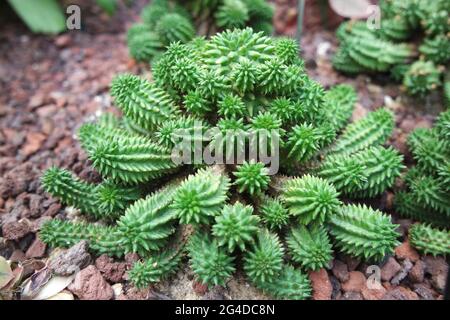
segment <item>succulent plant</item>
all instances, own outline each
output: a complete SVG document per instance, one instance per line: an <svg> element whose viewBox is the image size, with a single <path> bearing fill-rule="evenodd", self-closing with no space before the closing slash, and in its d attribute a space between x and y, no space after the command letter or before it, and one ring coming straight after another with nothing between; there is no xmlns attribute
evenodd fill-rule
<svg viewBox="0 0 450 320"><path fill-rule="evenodd" d="M436 67L432 61L417 61L410 66L410 69L406 73L404 77L403 84L408 92L413 95L419 95L423 96L439 87L441 84L441 74L440 70Z"/></svg>
<svg viewBox="0 0 450 320"><path fill-rule="evenodd" d="M69 171L53 167L46 171L42 178L42 183L46 191L52 195L61 199L64 204L76 207L86 214L98 219L115 219L119 217L132 202L140 198L140 193L138 189L134 187L125 187L108 182L107 181L97 185L85 182L72 175Z"/></svg>
<svg viewBox="0 0 450 320"><path fill-rule="evenodd" d="M330 216L336 212L341 204L340 200L338 198L338 193L334 187L326 181L320 178L309 175L305 175L305 176L287 181L283 187L283 191L281 197L288 209L291 215L297 217L300 223L305 225L313 222L322 223L329 219Z"/></svg>
<svg viewBox="0 0 450 320"><path fill-rule="evenodd" d="M450 145L448 141L448 128L450 123L448 119L449 111L445 111L440 114L433 128L429 129L421 128L415 129L409 136L407 141L417 165L410 169L405 177L407 188L396 194L395 203L398 212L404 216L409 217L436 227L446 228L450 228L450 204L448 195L450 190L449 184L450 168ZM418 236L424 234L419 232Z"/></svg>
<svg viewBox="0 0 450 320"><path fill-rule="evenodd" d="M183 250L170 250L164 251L155 256L151 256L147 259L143 261L135 263L132 268L128 273L128 276L131 282L135 284L137 288L146 288L149 284L159 282L168 277L176 271L180 264Z"/></svg>
<svg viewBox="0 0 450 320"><path fill-rule="evenodd" d="M449 34L450 26L448 19L450 8L447 0L387 0L380 3L381 13L383 17L380 28L371 28L363 21L344 22L338 29L336 34L341 43L333 59L333 64L336 70L352 74L362 73L391 72L394 80L402 82L410 94L424 96L441 85L442 72L435 65L447 65L450 60L450 43ZM413 63L416 56L412 46L406 42L413 38L418 33L422 33L423 42L419 44L420 59Z"/></svg>
<svg viewBox="0 0 450 320"><path fill-rule="evenodd" d="M188 223L207 224L213 221L214 217L219 215L227 199L227 193L230 185L228 177L216 173L212 170L206 169L202 169L195 175L190 176L177 188L172 207L179 218L181 223L190 224Z"/></svg>
<svg viewBox="0 0 450 320"><path fill-rule="evenodd" d="M280 273L273 282L264 283L260 285L261 288L274 296L279 299L292 300L304 300L310 297L312 293L311 283L307 275L296 269L290 265L284 265Z"/></svg>
<svg viewBox="0 0 450 320"><path fill-rule="evenodd" d="M450 254L450 231L446 230L440 230L429 226L424 224L414 224L409 230L409 237L411 244L421 252L425 254L430 254L434 256L441 255L445 256Z"/></svg>
<svg viewBox="0 0 450 320"><path fill-rule="evenodd" d="M262 201L259 210L262 220L271 230L276 229L280 229L284 226L288 224L290 216L288 211L280 199L276 198L265 197Z"/></svg>
<svg viewBox="0 0 450 320"><path fill-rule="evenodd" d="M283 267L283 257L284 249L277 235L265 230L261 230L258 234L257 240L252 249L248 251L244 259L244 270L251 281L258 286L264 286L264 284L272 282L280 273Z"/></svg>
<svg viewBox="0 0 450 320"><path fill-rule="evenodd" d="M374 210L364 205L346 205L339 208L336 214L332 215L329 220L329 230L338 248L349 255L369 260L380 261L388 254L392 254L394 250L400 243L396 240L400 235L395 231L398 226L392 223L390 217L377 210Z"/></svg>
<svg viewBox="0 0 450 320"><path fill-rule="evenodd" d="M97 122L81 125L77 138L103 180L96 185L84 182L59 169L52 169L43 179L46 190L96 219L109 218L100 223L53 220L43 225L40 238L51 246L70 246L81 240L88 240L94 253L121 257L128 253L138 253L142 260L130 270L129 279L141 288L172 274L182 262L183 248L173 248L173 243L186 243L191 268L199 281L208 286L225 285L236 269L233 261L242 261L246 276L254 285L280 299L305 299L312 293L306 275L290 266L297 261L305 269L315 269L326 265L330 251L328 236L332 236L338 249L358 257L377 258L392 251L397 236L388 218L377 211L365 207L341 205L340 192L347 198L375 197L391 187L403 168L400 155L394 149L383 147L393 128L393 115L384 108L369 114L366 118L347 126L357 95L351 86L343 85L327 90L307 76L295 42L285 38L276 40L249 29L235 29L220 33L208 39L198 37L187 43L172 42L153 65L153 81L130 75L121 75L114 79L110 92L123 116L103 115ZM291 176L270 175L269 164L246 153L252 145L263 146L260 134L268 130L276 133L268 139L268 147L278 146L271 155L280 157L280 171ZM244 151L243 162L221 162L220 151L231 152ZM437 165L439 159L433 152L425 162L439 168L438 181L447 181L446 166ZM193 14L210 3L218 7L222 1L202 0L202 4L185 3ZM184 10L170 2L159 0L155 4L169 6L168 12L186 15ZM248 14L265 11L260 0L249 1ZM290 254L285 256L286 231L292 228ZM185 152L180 147L180 139L192 147ZM439 131L446 132L446 119L442 118ZM293 228L296 219L301 225ZM302 237L312 240L299 242ZM195 159L199 150L202 157ZM321 246L312 245L320 240Z"/></svg>
<svg viewBox="0 0 450 320"><path fill-rule="evenodd" d="M332 259L332 246L329 239L326 228L317 224L316 224L309 228L302 226L292 229L286 240L289 251L292 257L292 260L300 264L304 270L311 270L315 271L328 265Z"/></svg>
<svg viewBox="0 0 450 320"><path fill-rule="evenodd" d="M235 182L238 187L239 192L243 192L245 191L252 195L255 194L259 194L263 191L267 189L270 179L268 170L263 163L250 161L245 163L238 167L234 174L237 177Z"/></svg>
<svg viewBox="0 0 450 320"><path fill-rule="evenodd" d="M202 283L211 286L220 285L225 286L226 281L230 279L235 270L233 263L233 257L230 256L225 248L219 246L216 240L212 240L207 234L200 233L196 233L190 240L188 244L188 252L190 259L191 268Z"/></svg>
<svg viewBox="0 0 450 320"><path fill-rule="evenodd" d="M244 251L246 247L246 243L251 243L254 241L254 237L258 230L259 221L259 217L253 214L253 207L249 206L245 206L238 202L233 205L226 205L223 209L222 214L216 217L216 221L212 228L212 233L218 240L219 246L226 246L231 253L237 246L242 251Z"/></svg>

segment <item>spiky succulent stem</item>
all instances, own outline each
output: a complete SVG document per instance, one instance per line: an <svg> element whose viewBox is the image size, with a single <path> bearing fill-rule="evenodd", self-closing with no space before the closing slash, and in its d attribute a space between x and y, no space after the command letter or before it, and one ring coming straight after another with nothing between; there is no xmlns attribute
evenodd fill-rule
<svg viewBox="0 0 450 320"><path fill-rule="evenodd" d="M259 217L253 214L253 207L249 206L245 206L238 202L233 205L226 205L223 209L221 215L216 217L216 223L213 225L212 230L213 235L217 238L219 245L227 247L228 251L232 252L237 247L242 251L244 251L247 243L253 243L255 234L258 231Z"/></svg>
<svg viewBox="0 0 450 320"><path fill-rule="evenodd" d="M421 252L425 254L430 254L434 256L441 255L450 255L450 231L446 230L442 230L436 229L424 224L414 224L409 231L409 238L412 245Z"/></svg>
<svg viewBox="0 0 450 320"><path fill-rule="evenodd" d="M258 234L258 239L251 250L248 251L244 259L244 270L251 281L258 286L275 281L274 280L281 271L283 267L283 256L284 250L277 235L273 234L266 230L262 230Z"/></svg>
<svg viewBox="0 0 450 320"><path fill-rule="evenodd" d="M264 223L271 229L280 229L284 226L288 224L290 216L288 210L284 206L280 199L274 198L265 197L262 202L259 209L260 214Z"/></svg>
<svg viewBox="0 0 450 320"><path fill-rule="evenodd" d="M368 198L375 197L394 185L396 179L400 177L401 171L405 168L403 164L403 156L397 151L391 147L387 148L377 146L368 148L351 155L332 155L328 156L318 169L317 174L321 177L326 179L335 186L337 190L352 198Z"/></svg>
<svg viewBox="0 0 450 320"><path fill-rule="evenodd" d="M141 262L135 263L130 271L128 271L128 276L131 282L135 284L137 288L144 288L155 282L159 282L177 271L183 256L183 250L177 249L179 250L166 250Z"/></svg>
<svg viewBox="0 0 450 320"><path fill-rule="evenodd" d="M238 167L234 174L237 177L235 182L238 187L239 192L247 192L252 195L257 194L255 195L261 194L261 192L267 189L270 181L269 170L265 167L263 163L251 161L245 163Z"/></svg>
<svg viewBox="0 0 450 320"><path fill-rule="evenodd" d="M196 175L189 176L177 189L174 199L173 208L179 218L181 223L188 224L208 224L213 221L214 217L219 215L227 199L227 194L230 184L229 178L222 174L216 172L212 169L200 169Z"/></svg>
<svg viewBox="0 0 450 320"><path fill-rule="evenodd" d="M260 284L260 288L279 299L292 300L303 300L307 299L311 296L312 292L311 284L308 276L300 271L289 265L284 265L280 273L272 282Z"/></svg>
<svg viewBox="0 0 450 320"><path fill-rule="evenodd" d="M369 115L358 121L347 126L342 135L338 139L331 149L330 153L335 154L341 154L348 155L364 149L371 146L383 144L392 133L394 125L394 117L392 112L383 108L376 111L369 113Z"/></svg>
<svg viewBox="0 0 450 320"><path fill-rule="evenodd" d="M219 285L224 286L236 269L233 264L233 258L229 256L226 249L219 246L216 240L212 240L207 234L198 232L190 239L188 246L188 252L190 259L190 265L195 274L202 283L211 286Z"/></svg>
<svg viewBox="0 0 450 320"><path fill-rule="evenodd" d="M122 187L108 182L104 182L100 184L93 184L82 181L67 170L52 167L46 171L42 177L42 183L45 190L55 197L60 198L63 203L67 205L73 206L79 209L84 213L98 219L114 219L120 216L128 205L140 197L140 192L135 188Z"/></svg>
<svg viewBox="0 0 450 320"><path fill-rule="evenodd" d="M329 239L326 228L316 224L309 228L302 226L292 229L286 240L292 260L300 264L304 270L312 270L314 271L327 266L332 259L332 246Z"/></svg>
<svg viewBox="0 0 450 320"><path fill-rule="evenodd" d="M344 205L336 213L330 217L329 224L329 231L334 238L337 246L342 251L352 256L362 258L369 260L380 261L388 254L392 254L396 246L400 244L397 240L399 234L395 231L398 225L392 224L390 217L377 210L374 210L364 205Z"/></svg>
<svg viewBox="0 0 450 320"><path fill-rule="evenodd" d="M320 178L309 175L306 175L300 178L296 178L289 180L284 184L281 198L286 205L291 215L296 216L299 220L300 223L306 225L312 222L322 223L329 219L338 209L341 203L338 198L338 193L334 187L326 181Z"/></svg>

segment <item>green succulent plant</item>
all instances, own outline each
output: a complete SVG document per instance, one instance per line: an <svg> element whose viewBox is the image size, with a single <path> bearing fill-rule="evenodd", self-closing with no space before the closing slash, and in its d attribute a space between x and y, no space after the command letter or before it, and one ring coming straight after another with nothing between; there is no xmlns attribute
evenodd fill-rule
<svg viewBox="0 0 450 320"><path fill-rule="evenodd" d="M261 217L263 221L271 230L276 229L280 229L284 226L288 224L290 216L288 211L280 199L276 198L265 197L262 201L259 210Z"/></svg>
<svg viewBox="0 0 450 320"><path fill-rule="evenodd" d="M304 270L311 270L315 271L328 265L332 259L332 246L325 227L316 224L309 229L304 226L292 229L286 240L289 251L292 257L292 260L301 265Z"/></svg>
<svg viewBox="0 0 450 320"><path fill-rule="evenodd" d="M253 207L249 206L245 206L238 202L233 205L226 205L220 215L216 217L216 221L212 228L212 233L218 240L219 246L225 246L231 252L237 247L242 251L244 251L246 247L246 243L251 243L254 241L254 237L258 230L259 221L259 217L253 214Z"/></svg>
<svg viewBox="0 0 450 320"><path fill-rule="evenodd" d="M264 286L264 284L272 282L280 273L283 267L283 259L284 249L277 235L265 230L261 230L258 234L257 240L252 249L248 251L244 259L244 270L251 281L258 286Z"/></svg>
<svg viewBox="0 0 450 320"><path fill-rule="evenodd" d="M450 26L448 19L450 8L447 0L387 0L381 2L380 7L383 18L379 28L370 28L366 22L360 21L343 22L336 32L340 45L333 59L334 68L340 71L351 74L364 73L391 72L394 81L402 82L410 94L424 96L440 86L442 74L434 64L447 66L450 61L450 43L449 36ZM422 33L422 41L419 46L420 60L413 62L417 55L410 44L405 41L412 41L416 33Z"/></svg>
<svg viewBox="0 0 450 320"><path fill-rule="evenodd" d="M421 252L425 254L430 254L434 256L441 255L445 256L450 254L450 231L446 230L440 230L429 226L424 224L414 224L409 230L409 237L411 244Z"/></svg>
<svg viewBox="0 0 450 320"><path fill-rule="evenodd" d="M410 69L406 73L404 77L403 84L408 92L413 95L419 95L423 96L439 87L441 84L441 73L432 61L417 61L410 66Z"/></svg>
<svg viewBox="0 0 450 320"><path fill-rule="evenodd" d="M183 250L166 250L155 256L152 256L145 260L134 264L132 268L128 273L128 276L131 282L135 284L137 288L145 288L150 284L155 283L167 278L177 270L180 264L181 259L183 256Z"/></svg>
<svg viewBox="0 0 450 320"><path fill-rule="evenodd" d="M288 209L291 215L297 217L300 223L305 225L314 222L322 223L329 219L329 217L336 212L341 204L340 200L338 198L338 193L334 187L326 181L320 178L309 175L306 175L300 178L295 178L286 182L283 187L283 191L281 197Z"/></svg>
<svg viewBox="0 0 450 320"><path fill-rule="evenodd" d="M428 224L435 227L444 228L450 228L450 203L448 195L450 191L449 183L450 161L450 145L448 140L449 114L449 110L441 113L438 117L434 127L430 129L420 128L414 130L409 136L407 141L417 165L410 169L405 177L406 189L396 194L395 201L395 205L398 212L402 215ZM426 233L418 232L418 237Z"/></svg>
<svg viewBox="0 0 450 320"><path fill-rule="evenodd" d="M269 172L263 163L251 161L245 163L238 167L234 174L237 177L235 182L238 187L239 192L247 192L252 195L259 194L268 188L270 180Z"/></svg>
<svg viewBox="0 0 450 320"><path fill-rule="evenodd" d="M292 300L304 300L309 298L312 294L312 290L310 281L307 275L296 269L290 265L284 265L280 273L273 282L265 283L260 286L261 288L274 296L279 299Z"/></svg>
<svg viewBox="0 0 450 320"><path fill-rule="evenodd" d="M69 171L53 167L46 171L42 177L42 183L46 191L55 197L59 197L64 204L76 207L86 214L98 219L115 219L119 217L132 202L140 198L140 193L138 189L134 187L125 187L108 182L107 181L97 185L85 182L72 175Z"/></svg>
<svg viewBox="0 0 450 320"><path fill-rule="evenodd" d="M391 187L403 168L400 155L391 148L383 147L393 128L393 115L384 108L348 126L357 95L351 86L341 85L327 90L307 76L294 41L287 39L274 39L249 29L235 29L220 33L208 39L198 37L187 43L172 42L153 65L153 81L130 75L121 75L114 79L111 89L114 102L122 112L122 118L105 113L97 122L82 125L77 136L102 181L95 185L83 182L70 173L55 169L43 177L45 189L69 205L73 205L96 219L107 217L102 223L51 220L43 225L39 237L50 246L67 247L86 239L93 253L122 257L128 253L137 253L142 260L129 271L129 278L137 287L145 287L172 274L182 262L183 250L172 245L186 242L190 266L197 280L208 286L225 285L236 269L233 261L241 261L247 278L260 289L280 299L304 299L310 296L311 288L306 275L290 266L297 263L304 269L315 269L326 266L330 235L336 244L333 248L355 256L379 259L392 251L397 236L388 218L377 211L359 206L342 206L341 193L346 199L375 197ZM279 156L280 172L291 176L270 175L269 165L247 153L252 145L263 146L261 134L266 131L276 132L268 140L268 150L277 145L272 156ZM437 152L431 152L425 163L439 169L436 178L442 186L448 178L447 166L441 165ZM223 162L219 151L226 151L227 160L238 151L244 151L242 162ZM184 8L161 0L154 3L168 6L170 12L186 16ZM254 0L247 13L252 18L262 1ZM197 7L190 1L185 6L196 10L205 8L207 1ZM446 119L442 117L438 132L446 132ZM180 139L195 149L179 149ZM420 145L420 135L411 143ZM309 238L311 242L300 242L300 237ZM291 228L290 245L285 242ZM442 215L442 205L435 209ZM320 239L321 247L313 246ZM196 158L200 149L201 159Z"/></svg>
<svg viewBox="0 0 450 320"><path fill-rule="evenodd" d="M190 260L191 268L202 283L211 286L220 285L224 286L226 282L230 279L235 270L233 263L233 257L230 256L225 248L219 246L216 240L212 240L207 234L200 233L196 233L190 240L187 247Z"/></svg>
<svg viewBox="0 0 450 320"><path fill-rule="evenodd" d="M392 223L390 217L377 210L374 210L364 205L346 205L339 208L339 210L329 218L329 230L338 248L344 252L356 257L377 261L382 260L385 256L393 253L396 246L401 244L396 240L400 235L395 231L398 226Z"/></svg>

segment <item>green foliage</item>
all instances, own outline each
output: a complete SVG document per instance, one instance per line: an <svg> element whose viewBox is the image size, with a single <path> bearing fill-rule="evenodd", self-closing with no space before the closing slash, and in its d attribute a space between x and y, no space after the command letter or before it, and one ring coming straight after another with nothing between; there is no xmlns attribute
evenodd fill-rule
<svg viewBox="0 0 450 320"><path fill-rule="evenodd" d="M233 173L236 177L235 183L238 187L238 192L247 192L251 195L256 195L260 194L267 189L270 181L269 171L265 167L263 163L251 161L250 162L246 162L236 168L238 169Z"/></svg>
<svg viewBox="0 0 450 320"><path fill-rule="evenodd" d="M8 0L10 5L32 32L48 34L56 34L66 30L66 20L62 9L57 0L36 0L32 1Z"/></svg>
<svg viewBox="0 0 450 320"><path fill-rule="evenodd" d="M336 131L338 131L345 127L353 112L355 104L357 99L357 95L354 89L350 85L342 84L334 87L325 93L324 98L326 107L324 108L325 110L326 118Z"/></svg>
<svg viewBox="0 0 450 320"><path fill-rule="evenodd" d="M368 148L351 155L332 155L328 156L318 169L317 173L320 177L324 178L334 185L338 191L352 198L372 198L382 193L388 188L392 187L404 168L403 163L403 156L397 151L390 147L386 148L379 146Z"/></svg>
<svg viewBox="0 0 450 320"><path fill-rule="evenodd" d="M247 110L245 105L241 98L234 94L225 94L218 104L218 112L220 116L227 118L239 118L245 115Z"/></svg>
<svg viewBox="0 0 450 320"><path fill-rule="evenodd" d="M219 246L216 240L212 240L207 234L197 232L190 240L188 246L188 252L190 259L190 265L195 274L202 283L210 286L214 286L218 285L225 286L226 282L230 279L235 270L233 263L233 258L229 256L226 249Z"/></svg>
<svg viewBox="0 0 450 320"><path fill-rule="evenodd" d="M310 175L306 175L300 178L296 178L289 180L284 184L281 198L286 205L291 215L296 216L301 224L307 225L312 222L322 223L328 220L331 216L335 214L341 203L338 198L338 193L334 187L325 180Z"/></svg>
<svg viewBox="0 0 450 320"><path fill-rule="evenodd" d="M144 288L153 283L155 283L167 278L172 274L177 271L181 261L183 250L168 250L162 252L155 256L152 256L145 260L134 264L132 268L128 273L128 276L131 282L135 284L137 288Z"/></svg>
<svg viewBox="0 0 450 320"><path fill-rule="evenodd" d="M244 27L245 23L249 18L248 8L246 6L241 0L223 0L223 5L219 6L218 10L215 15L218 26L224 28L235 28Z"/></svg>
<svg viewBox="0 0 450 320"><path fill-rule="evenodd" d="M304 226L297 227L292 229L286 240L290 255L292 256L292 260L300 264L304 270L311 270L315 271L325 267L329 264L332 259L332 247L326 229L322 226L314 225L309 229Z"/></svg>
<svg viewBox="0 0 450 320"><path fill-rule="evenodd" d="M179 41L185 43L191 40L195 35L195 31L194 27L190 21L185 17L179 14L175 13L169 13L160 18L156 26L156 31L159 36L161 41L166 45L170 44L171 42L175 42Z"/></svg>
<svg viewBox="0 0 450 320"><path fill-rule="evenodd" d="M44 223L39 232L39 238L48 245L54 247L63 247L68 248L83 240L87 240L89 243L89 248L98 255L105 254L120 257L124 255L124 251L120 246L120 239L116 229L99 225L90 224L78 222L63 221L58 219L54 219Z"/></svg>
<svg viewBox="0 0 450 320"><path fill-rule="evenodd" d="M310 281L307 275L289 265L284 265L280 273L273 282L261 284L260 287L275 297L279 299L292 300L304 300L309 298L312 294L312 290Z"/></svg>
<svg viewBox="0 0 450 320"><path fill-rule="evenodd" d="M111 87L111 94L117 106L123 111L124 115L142 127L150 130L172 117L176 114L177 110L170 96L161 89L146 80L133 75L125 74L116 77L113 81Z"/></svg>
<svg viewBox="0 0 450 320"><path fill-rule="evenodd" d="M187 224L191 223L198 224L209 224L215 216L219 215L227 199L227 194L230 184L228 177L219 173L215 172L211 169L202 169L195 175L190 175L187 180L181 183L176 192L174 199L173 208L178 216L181 223Z"/></svg>
<svg viewBox="0 0 450 320"><path fill-rule="evenodd" d="M244 269L249 279L257 286L262 286L267 283L273 282L283 269L283 259L284 249L277 235L273 234L266 230L261 230L258 234L258 238L252 249L248 251L244 259Z"/></svg>
<svg viewBox="0 0 450 320"><path fill-rule="evenodd" d="M174 224L176 217L176 212L172 209L171 205L174 199L174 188L166 188L143 199L137 201L127 209L124 215L117 221L117 229L120 235L120 247L126 253L135 252L144 257L147 252L158 250L166 244L169 236L175 231Z"/></svg>
<svg viewBox="0 0 450 320"><path fill-rule="evenodd" d="M253 207L249 206L245 206L238 202L233 205L226 205L223 209L221 215L216 216L216 221L212 228L212 233L218 240L218 245L227 247L228 251L232 252L237 247L242 251L244 251L246 247L246 243L252 243L255 235L258 230L259 217L253 214Z"/></svg>
<svg viewBox="0 0 450 320"><path fill-rule="evenodd" d="M436 64L445 63L450 60L450 40L449 36L443 35L439 35L433 38L426 38L419 48L420 53L424 55L426 59L435 63Z"/></svg>
<svg viewBox="0 0 450 320"><path fill-rule="evenodd" d="M394 116L392 112L385 108L381 108L368 114L366 117L351 124L346 127L342 135L336 141L330 152L332 154L337 154L348 155L364 149L371 146L383 144L392 133L394 126Z"/></svg>
<svg viewBox="0 0 450 320"><path fill-rule="evenodd" d="M107 182L98 185L85 182L79 179L66 170L53 167L46 171L42 177L42 183L45 190L53 196L60 198L63 203L67 205L73 206L79 209L84 213L98 219L110 219L119 217L128 205L140 197L139 191L135 188L131 188L123 187Z"/></svg>
<svg viewBox="0 0 450 320"><path fill-rule="evenodd" d="M259 210L262 220L268 228L273 229L280 229L284 226L288 224L289 220L289 214L288 210L284 207L283 203L277 198L273 198L265 197L262 202L260 206Z"/></svg>
<svg viewBox="0 0 450 320"><path fill-rule="evenodd" d="M403 80L403 84L408 92L413 95L423 96L435 89L441 85L441 73L432 61L417 61L410 66L410 69L406 73Z"/></svg>
<svg viewBox="0 0 450 320"><path fill-rule="evenodd" d="M409 230L409 238L412 245L421 252L425 254L430 254L434 256L441 255L445 256L450 254L450 231L436 229L424 224L414 224Z"/></svg>
<svg viewBox="0 0 450 320"><path fill-rule="evenodd" d="M396 239L400 236L396 231L397 225L392 224L390 217L377 210L374 210L364 205L346 205L339 208L337 212L330 217L329 222L329 231L333 237L338 248L349 255L362 258L369 260L380 261L387 255L393 253L396 246L400 244Z"/></svg>
<svg viewBox="0 0 450 320"><path fill-rule="evenodd" d="M450 63L450 42L449 37L450 25L448 21L450 10L447 0L387 0L380 3L382 19L380 28L369 28L365 21L354 21L342 23L336 33L341 44L332 60L335 69L347 73L354 74L366 72L390 72L395 80L404 84L409 94L423 96L440 86L441 76L439 69L433 64L444 65ZM417 55L414 51L413 46L405 42L410 39L415 42L416 37L423 41L419 44L420 60L413 62ZM417 33L422 35L417 37Z"/></svg>
<svg viewBox="0 0 450 320"><path fill-rule="evenodd" d="M332 127L324 125L320 127L315 127L309 124L295 125L288 135L288 139L286 145L289 150L288 156L299 162L304 162L310 160L314 156L325 146L332 142L336 134Z"/></svg>

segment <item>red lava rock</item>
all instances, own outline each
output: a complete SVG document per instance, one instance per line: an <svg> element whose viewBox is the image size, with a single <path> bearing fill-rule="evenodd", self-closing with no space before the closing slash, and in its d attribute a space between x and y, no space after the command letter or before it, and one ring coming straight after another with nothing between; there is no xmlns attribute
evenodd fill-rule
<svg viewBox="0 0 450 320"><path fill-rule="evenodd" d="M52 257L48 264L50 269L52 269L55 274L65 276L70 275L78 271L88 265L91 261L91 257L88 251L88 242L84 240L78 243L70 248L62 252L57 255Z"/></svg>
<svg viewBox="0 0 450 320"><path fill-rule="evenodd" d="M26 255L27 258L39 258L44 256L46 249L46 244L42 242L39 238L40 237L36 237L36 238L29 248L28 249L25 255Z"/></svg>
<svg viewBox="0 0 450 320"><path fill-rule="evenodd" d="M115 262L110 256L109 258L105 253L96 259L95 264L96 268L101 272L106 279L114 283L120 282L122 279L126 271L127 264L123 262Z"/></svg>
<svg viewBox="0 0 450 320"><path fill-rule="evenodd" d="M408 258L411 262L415 262L419 260L420 256L416 250L411 246L408 240L404 242L399 246L395 249L395 254L397 258L403 260Z"/></svg>
<svg viewBox="0 0 450 320"><path fill-rule="evenodd" d="M418 296L424 300L435 300L435 296L438 294L426 285L422 283L418 283L420 284L414 284L413 288L415 293L419 295Z"/></svg>
<svg viewBox="0 0 450 320"><path fill-rule="evenodd" d="M360 263L361 262L357 259L353 257L347 255L343 255L341 258L342 261L347 265L348 271L355 271L359 265Z"/></svg>
<svg viewBox="0 0 450 320"><path fill-rule="evenodd" d="M139 261L140 259L139 255L136 253L127 253L124 258L126 262L127 263L128 263L130 267L135 263Z"/></svg>
<svg viewBox="0 0 450 320"><path fill-rule="evenodd" d="M60 48L66 47L67 46L71 43L71 39L69 35L67 34L63 34L65 35L58 36L55 40L55 45Z"/></svg>
<svg viewBox="0 0 450 320"><path fill-rule="evenodd" d="M366 286L366 279L363 273L358 271L353 271L349 273L349 280L342 284L342 288L345 292L349 292L351 291L361 293L362 291Z"/></svg>
<svg viewBox="0 0 450 320"><path fill-rule="evenodd" d="M149 289L137 289L137 288L133 286L134 287L129 288L126 293L126 298L129 300L147 300L149 297Z"/></svg>
<svg viewBox="0 0 450 320"><path fill-rule="evenodd" d="M425 256L424 261L426 266L425 271L426 273L431 274L432 278L431 279L431 283L433 286L439 293L443 293L446 284L446 280L449 266L448 265L443 257L439 257Z"/></svg>
<svg viewBox="0 0 450 320"><path fill-rule="evenodd" d="M400 264L392 257L391 256L381 269L381 279L384 281L390 281L402 268Z"/></svg>
<svg viewBox="0 0 450 320"><path fill-rule="evenodd" d="M333 275L342 282L346 282L349 278L349 273L347 267L348 266L339 260L335 260L334 263L332 270Z"/></svg>
<svg viewBox="0 0 450 320"><path fill-rule="evenodd" d="M113 290L111 287L102 276L99 270L98 270L92 265L91 265L77 273L73 282L69 285L68 289L78 297L82 300L108 300L112 299L113 295Z"/></svg>
<svg viewBox="0 0 450 320"><path fill-rule="evenodd" d="M30 231L30 226L28 222L24 220L20 221L13 221L3 224L2 228L3 236L5 239L12 240L17 240L22 238L27 235Z"/></svg>
<svg viewBox="0 0 450 320"><path fill-rule="evenodd" d="M42 145L46 138L44 134L36 132L31 132L27 134L25 143L21 150L22 150L22 154L26 156L29 156L33 154L40 149Z"/></svg>
<svg viewBox="0 0 450 320"><path fill-rule="evenodd" d="M17 249L15 250L14 250L12 254L9 258L12 262L22 262L22 261L26 260L26 257L22 250Z"/></svg>
<svg viewBox="0 0 450 320"><path fill-rule="evenodd" d="M208 290L208 286L196 281L194 281L193 284L193 289L196 294L199 295L203 296Z"/></svg>
<svg viewBox="0 0 450 320"><path fill-rule="evenodd" d="M367 115L368 111L368 110L361 105L362 104L356 103L355 106L355 108L352 115L352 121L354 122L359 120L363 118Z"/></svg>
<svg viewBox="0 0 450 320"><path fill-rule="evenodd" d="M3 208L5 203L4 199L0 197L0 209L2 209Z"/></svg>
<svg viewBox="0 0 450 320"><path fill-rule="evenodd" d="M62 206L61 205L60 203L55 203L51 205L50 206L43 214L43 216L46 216L53 217L60 211Z"/></svg>
<svg viewBox="0 0 450 320"><path fill-rule="evenodd" d="M419 283L423 282L425 273L425 264L422 260L418 260L413 267L410 272L409 275L410 280L414 283Z"/></svg>
<svg viewBox="0 0 450 320"><path fill-rule="evenodd" d="M309 272L309 278L310 278L313 290L313 300L330 300L332 294L333 288L326 270L323 268L317 271L313 271Z"/></svg>
<svg viewBox="0 0 450 320"><path fill-rule="evenodd" d="M397 287L395 287L391 290L386 293L383 297L382 300L417 300L419 299L417 294L409 289L401 286Z"/></svg>
<svg viewBox="0 0 450 320"><path fill-rule="evenodd" d="M380 288L374 289L370 289L366 287L364 288L363 289L361 293L365 300L380 300L383 298L387 291L386 290L384 287L380 286Z"/></svg>

